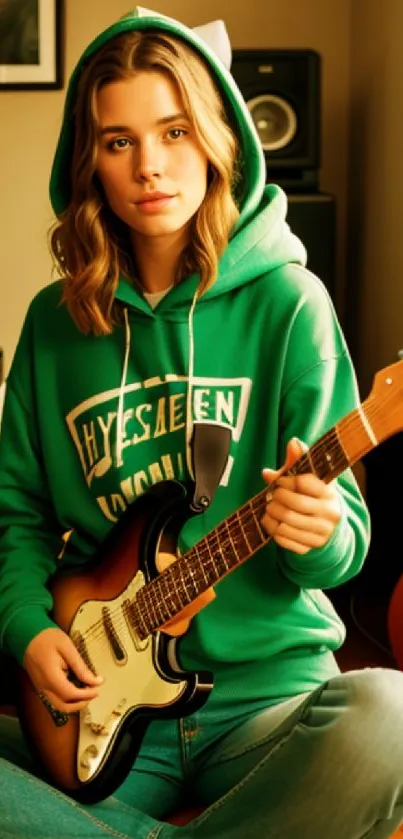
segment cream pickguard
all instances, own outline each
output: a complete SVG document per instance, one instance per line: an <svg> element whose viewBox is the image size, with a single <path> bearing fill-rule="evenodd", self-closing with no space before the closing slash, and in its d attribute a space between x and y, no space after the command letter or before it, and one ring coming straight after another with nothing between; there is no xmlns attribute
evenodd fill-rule
<svg viewBox="0 0 403 839"><path fill-rule="evenodd" d="M88 601L82 604L75 616L70 632L72 639L83 635L86 639L86 649L94 670L105 678L98 695L80 714L79 736L77 754L77 774L80 781L85 782L96 775L107 757L125 718L134 710L144 707L165 707L177 702L188 685L185 681L171 682L159 675L156 669L152 636L140 641L125 615L125 602L134 598L136 593L145 583L144 574L139 570L125 590L117 597L109 601ZM115 655L103 629L105 608L119 639L119 656Z"/></svg>

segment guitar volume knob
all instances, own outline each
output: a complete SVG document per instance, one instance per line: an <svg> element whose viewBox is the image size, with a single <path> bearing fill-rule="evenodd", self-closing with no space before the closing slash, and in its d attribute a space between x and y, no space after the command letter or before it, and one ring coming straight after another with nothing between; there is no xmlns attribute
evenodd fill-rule
<svg viewBox="0 0 403 839"><path fill-rule="evenodd" d="M98 756L98 748L94 744L90 744L84 751L80 759L80 763L81 767L85 769L89 769L91 765L91 761Z"/></svg>

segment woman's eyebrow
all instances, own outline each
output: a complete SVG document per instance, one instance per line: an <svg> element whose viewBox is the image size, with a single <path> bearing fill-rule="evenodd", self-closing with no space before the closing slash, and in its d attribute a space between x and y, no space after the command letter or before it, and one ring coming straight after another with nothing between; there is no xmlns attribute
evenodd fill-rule
<svg viewBox="0 0 403 839"><path fill-rule="evenodd" d="M131 130L130 126L121 124L117 125L109 125L99 128L98 135L103 136L109 133L126 133ZM184 112L178 112L173 114L162 117L157 120L155 124L160 125L167 124L175 121L179 119L187 120L188 118Z"/></svg>

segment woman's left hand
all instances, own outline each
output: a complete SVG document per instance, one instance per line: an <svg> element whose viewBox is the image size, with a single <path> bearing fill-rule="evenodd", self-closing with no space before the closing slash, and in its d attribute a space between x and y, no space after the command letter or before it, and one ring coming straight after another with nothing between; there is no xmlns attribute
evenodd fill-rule
<svg viewBox="0 0 403 839"><path fill-rule="evenodd" d="M283 468L277 471L265 468L262 473L265 481L269 484L276 483L276 488L268 492L265 512L262 518L262 524L266 531L280 547L304 556L311 548L320 548L328 542L341 517L341 504L339 495L335 484L327 484L312 473L290 476L283 475L307 449L306 445L294 438L287 444L286 460Z"/></svg>

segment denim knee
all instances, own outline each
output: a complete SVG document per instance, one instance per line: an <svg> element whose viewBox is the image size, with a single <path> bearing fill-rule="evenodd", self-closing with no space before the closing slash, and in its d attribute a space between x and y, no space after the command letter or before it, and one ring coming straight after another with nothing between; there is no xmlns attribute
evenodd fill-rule
<svg viewBox="0 0 403 839"><path fill-rule="evenodd" d="M384 721L388 729L395 727L396 735L400 728L403 732L403 673L397 670L382 668L368 668L360 671L352 671L343 675L349 685L349 703L352 708L358 708L361 712L363 722L369 726L381 727Z"/></svg>
<svg viewBox="0 0 403 839"><path fill-rule="evenodd" d="M372 766L378 785L382 777L387 783L393 779L398 782L403 791L403 672L391 669L372 668L359 671L351 671L337 676L329 681L312 707L308 707L302 722L310 729L318 727L327 729L328 745L337 750L339 758L346 766L361 768L365 767L368 781L371 773L367 770Z"/></svg>

